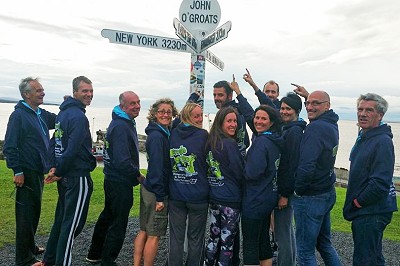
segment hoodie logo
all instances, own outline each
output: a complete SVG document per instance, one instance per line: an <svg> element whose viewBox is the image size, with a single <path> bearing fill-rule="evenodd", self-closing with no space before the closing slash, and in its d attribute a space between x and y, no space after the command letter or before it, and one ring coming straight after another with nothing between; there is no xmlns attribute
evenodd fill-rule
<svg viewBox="0 0 400 266"><path fill-rule="evenodd" d="M174 148L170 149L170 158L174 160L172 167L174 177L174 181L182 183L190 184L194 184L197 182L197 178L192 177L198 175L194 168L194 163L196 159L196 155L193 154L187 155L187 148L182 145L176 149Z"/></svg>
<svg viewBox="0 0 400 266"><path fill-rule="evenodd" d="M337 145L333 148L332 157L336 157L338 150L338 145Z"/></svg>
<svg viewBox="0 0 400 266"><path fill-rule="evenodd" d="M223 179L224 181L224 175L223 177L220 168L220 163L213 158L213 155L211 151L209 151L207 158L208 159L206 159L209 166L208 173L208 178L210 186L223 186L224 184Z"/></svg>
<svg viewBox="0 0 400 266"><path fill-rule="evenodd" d="M54 135L55 141L55 157L57 158L61 157L62 154L64 150L62 142L62 138L64 133L61 127L60 122L57 122L55 125L55 131Z"/></svg>

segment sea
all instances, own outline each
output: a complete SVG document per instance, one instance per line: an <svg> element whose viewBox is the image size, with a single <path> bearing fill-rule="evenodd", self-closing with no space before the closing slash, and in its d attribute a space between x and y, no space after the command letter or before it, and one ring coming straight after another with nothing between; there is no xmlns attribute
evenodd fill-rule
<svg viewBox="0 0 400 266"><path fill-rule="evenodd" d="M349 169L349 155L357 137L358 131L357 121L343 120L339 120L339 131L340 135L339 142L339 147L335 167L340 168ZM111 120L111 116L112 108L108 107L94 107L88 106L86 112L89 122L93 139L96 140L96 131L101 130L106 130ZM392 129L396 160L395 163L394 175L396 179L400 178L400 122L388 122ZM0 103L0 139L4 140L7 125L9 117L14 108L15 104L13 103ZM135 119L136 121L138 134L145 134L144 130L148 123L146 118L148 108L143 108L139 116ZM204 114L204 121L203 119L204 128L208 130L212 124L215 114ZM59 111L58 106L48 105L41 105L41 107L49 111L57 113ZM140 154L140 168L147 168L147 163L145 154Z"/></svg>

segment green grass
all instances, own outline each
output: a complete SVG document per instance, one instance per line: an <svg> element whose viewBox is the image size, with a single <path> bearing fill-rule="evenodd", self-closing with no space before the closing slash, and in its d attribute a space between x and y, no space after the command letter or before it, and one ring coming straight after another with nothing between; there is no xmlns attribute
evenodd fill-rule
<svg viewBox="0 0 400 266"><path fill-rule="evenodd" d="M6 244L11 243L15 243L15 215L14 211L15 207L14 199L10 198L10 195L14 188L13 179L13 174L11 170L7 168L4 160L0 160L0 182L1 186L0 191L0 247L2 247ZM43 194L42 211L37 234L41 235L45 235L49 234L54 220L54 214L58 196L56 183L45 185ZM94 224L97 220L98 216L104 207L103 175L102 168L97 168L91 173L94 185L94 190L91 198L88 216L87 219L87 224ZM139 186L134 187L134 205L130 212L130 216L138 216L139 212Z"/></svg>
<svg viewBox="0 0 400 266"><path fill-rule="evenodd" d="M0 160L0 182L1 186L0 191L0 248L6 244L15 242L15 227L14 200L9 197L14 187L12 180L12 171L6 167L5 161ZM58 195L57 193L56 184L45 185L43 196L42 211L38 230L38 234L45 235L49 234L54 218L54 213ZM104 202L103 177L102 168L97 168L92 173L92 177L94 184L94 191L91 198L89 212L87 220L87 224L94 224L103 207ZM342 188L337 188L337 201L334 208L331 213L332 227L333 231L339 231L351 233L351 228L350 223L344 220L342 213L346 189ZM397 241L400 241L400 212L395 212L391 223L385 231L385 238ZM132 216L138 216L139 208L139 187L137 186L134 191L134 205L130 214ZM398 206L400 206L400 199L397 197Z"/></svg>

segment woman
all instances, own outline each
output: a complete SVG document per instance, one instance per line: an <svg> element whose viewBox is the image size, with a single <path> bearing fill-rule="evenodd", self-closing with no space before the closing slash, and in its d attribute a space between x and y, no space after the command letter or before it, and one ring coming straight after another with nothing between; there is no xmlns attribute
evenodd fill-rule
<svg viewBox="0 0 400 266"><path fill-rule="evenodd" d="M206 265L214 265L218 255L218 265L232 265L233 248L235 236L238 231L240 216L241 194L241 187L243 179L244 160L239 150L235 139L237 128L237 118L238 114L235 108L230 106L221 108L217 113L210 131L208 143L210 148L207 159L209 166L208 178L210 187L210 229L209 238L206 247Z"/></svg>
<svg viewBox="0 0 400 266"><path fill-rule="evenodd" d="M295 180L294 175L298 166L299 158L299 151L301 139L306 126L306 122L299 118L299 114L302 108L302 102L300 97L291 92L281 99L280 117L283 123L282 131L282 136L284 140L284 147L282 151L282 155L278 171L278 185L279 199L277 208L274 211L275 235L275 239L278 245L278 266L296 266L296 250L295 235L293 225L293 209L292 202Z"/></svg>
<svg viewBox="0 0 400 266"><path fill-rule="evenodd" d="M148 161L148 165L146 178L143 180L140 192L140 230L134 242L134 265L140 265L142 257L145 266L154 265L154 260L157 253L159 239L166 234L168 219L167 215L168 179L171 174L171 168L169 154L169 141L170 133L169 129L171 124L172 118L178 114L173 101L167 98L163 98L155 102L150 108L147 118L149 123L145 130L147 135L146 144L146 149Z"/></svg>
<svg viewBox="0 0 400 266"><path fill-rule="evenodd" d="M194 103L189 103L185 105L180 114L181 123L171 132L170 145L170 156L172 168L172 174L169 180L169 228L170 232L169 239L169 253L168 262L169 266L183 266L184 241L187 227L188 251L186 265L202 265L204 260L203 256L205 227L207 220L208 200L209 186L208 188L206 155L207 155L206 143L208 136L208 132L202 128L203 112L200 106Z"/></svg>
<svg viewBox="0 0 400 266"><path fill-rule="evenodd" d="M265 105L261 105L255 111L253 123L258 134L248 151L246 161L244 174L245 182L245 186L242 203L242 223L243 245L243 255L244 265L272 265L272 259L273 255L269 238L270 216L272 211L278 202L277 185L277 171L281 155L280 150L282 146L282 140L279 133L281 128L279 113L272 107Z"/></svg>

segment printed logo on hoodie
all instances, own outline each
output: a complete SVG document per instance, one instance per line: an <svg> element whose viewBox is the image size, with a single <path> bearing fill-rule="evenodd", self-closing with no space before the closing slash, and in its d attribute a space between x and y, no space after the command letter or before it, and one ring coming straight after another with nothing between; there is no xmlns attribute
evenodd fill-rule
<svg viewBox="0 0 400 266"><path fill-rule="evenodd" d="M57 158L61 157L62 154L64 150L62 142L62 138L64 133L62 129L61 130L60 122L57 122L55 125L55 134L54 132L55 140L55 157Z"/></svg>
<svg viewBox="0 0 400 266"><path fill-rule="evenodd" d="M224 181L224 175L223 177L220 168L220 163L214 159L213 155L211 151L209 151L207 158L208 159L206 159L209 166L208 170L208 174L207 174L210 186L223 186L224 184L223 179Z"/></svg>
<svg viewBox="0 0 400 266"><path fill-rule="evenodd" d="M174 177L174 181L178 182L183 183L195 184L197 181L197 177L198 173L194 170L194 163L196 159L196 155L193 154L187 155L187 148L180 144L180 147L176 149L174 148L170 149L170 158L174 160L172 168Z"/></svg>

